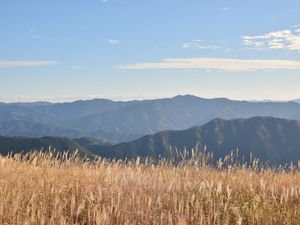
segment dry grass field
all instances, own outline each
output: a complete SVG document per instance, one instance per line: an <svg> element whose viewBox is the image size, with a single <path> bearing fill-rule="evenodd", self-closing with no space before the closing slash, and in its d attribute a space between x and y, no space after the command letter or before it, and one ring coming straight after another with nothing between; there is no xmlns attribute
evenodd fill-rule
<svg viewBox="0 0 300 225"><path fill-rule="evenodd" d="M92 162L65 154L59 158L50 153L34 153L30 154L0 157L0 224L19 225L34 224L38 225L49 224L98 224L109 225L134 224L152 225L167 224L184 225L188 224L211 225L255 224L257 225L300 224L300 174L294 171L290 172L276 172L267 169L263 170L249 169L241 167L230 167L220 170L191 161L176 166L163 161L157 164L146 162L140 163L138 159L134 162L109 162L101 159Z"/></svg>

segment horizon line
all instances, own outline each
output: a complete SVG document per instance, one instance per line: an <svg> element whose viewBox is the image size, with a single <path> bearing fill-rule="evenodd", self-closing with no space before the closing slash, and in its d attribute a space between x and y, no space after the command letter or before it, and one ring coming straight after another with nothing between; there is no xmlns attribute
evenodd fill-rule
<svg viewBox="0 0 300 225"><path fill-rule="evenodd" d="M35 103L42 102L55 104L58 103L70 103L80 101L105 100L108 100L116 102L142 101L147 101L165 99L172 99L172 98L188 96L209 100L218 99L225 99L235 101L259 102L293 102L298 100L299 98L295 97L290 99L250 99L232 98L224 96L208 97L203 97L193 94L177 94L179 95L163 96L144 96L136 97L138 96L116 97L95 96L85 97L70 97L72 96L66 97L62 96L61 98L57 97L0 97L0 103L8 104L21 103ZM12 99L10 100L4 100L6 99Z"/></svg>

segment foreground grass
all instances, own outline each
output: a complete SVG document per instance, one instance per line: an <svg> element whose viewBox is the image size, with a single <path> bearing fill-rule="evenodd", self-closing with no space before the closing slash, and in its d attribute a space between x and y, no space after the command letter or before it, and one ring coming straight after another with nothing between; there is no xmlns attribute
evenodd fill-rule
<svg viewBox="0 0 300 225"><path fill-rule="evenodd" d="M200 224L214 225L239 224L300 224L300 174L295 172L274 172L270 170L258 171L240 168L233 168L220 171L206 166L194 165L190 163L174 166L163 162L156 165L149 163L141 164L137 161L133 163L109 162L102 160L93 163L82 160L76 157L66 157L59 159L50 154L36 153L27 156L0 157L0 224L109 224L113 225L124 224Z"/></svg>

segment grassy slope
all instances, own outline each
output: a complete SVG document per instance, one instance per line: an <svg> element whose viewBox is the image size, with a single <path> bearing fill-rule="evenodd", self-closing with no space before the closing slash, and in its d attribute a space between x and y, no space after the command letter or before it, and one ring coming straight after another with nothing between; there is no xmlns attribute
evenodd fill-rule
<svg viewBox="0 0 300 225"><path fill-rule="evenodd" d="M64 162L52 159L48 155L30 155L28 161L0 157L0 224L84 224L107 225L136 224L151 225L156 224L205 225L209 224L222 225L238 225L277 224L296 225L300 224L300 173L275 173L270 170L260 172L238 168L229 170L219 171L206 167L189 165L174 167L167 164L151 165L143 165L136 162L126 165L101 161L94 165L82 162L77 159L68 160Z"/></svg>

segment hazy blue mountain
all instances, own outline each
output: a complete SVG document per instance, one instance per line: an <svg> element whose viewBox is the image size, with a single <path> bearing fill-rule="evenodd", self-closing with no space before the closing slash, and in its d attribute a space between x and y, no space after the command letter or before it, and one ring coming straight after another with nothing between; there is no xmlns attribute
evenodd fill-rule
<svg viewBox="0 0 300 225"><path fill-rule="evenodd" d="M41 106L52 105L53 103L45 101L37 101L35 102L21 102L9 103L12 105L24 106L31 107L37 107Z"/></svg>
<svg viewBox="0 0 300 225"><path fill-rule="evenodd" d="M171 98L139 101L130 101L128 102L99 99L66 103L49 103L45 102L0 104L0 124L0 134L12 136L18 135L35 136L65 136L71 138L76 138L81 136L102 139L109 142L117 142L133 140L147 134L150 134L164 130L182 130L197 125L202 125L215 118L233 119L236 118L248 118L256 116L270 116L288 119L300 119L300 104L293 102L258 102L236 101L223 98L215 99L205 99L188 95Z"/></svg>
<svg viewBox="0 0 300 225"><path fill-rule="evenodd" d="M0 135L5 136L15 136L36 137L51 136L72 137L76 137L78 138L81 137L89 135L84 131L80 130L65 128L48 124L34 122L30 122L22 120L9 120L11 121L0 122Z"/></svg>
<svg viewBox="0 0 300 225"><path fill-rule="evenodd" d="M57 151L74 151L78 150L79 154L84 155L92 155L92 153L85 148L70 140L66 138L56 137L29 138L25 137L6 137L0 136L0 154L5 155L9 153L10 152L16 153L25 152L29 152L33 150L42 150L47 151L50 146L52 150L54 149Z"/></svg>
<svg viewBox="0 0 300 225"><path fill-rule="evenodd" d="M42 113L50 114L55 116L58 120L63 120L63 121L67 120L76 119L86 116L93 115L93 114L107 112L119 109L126 105L131 105L135 103L134 101L127 102L107 100L105 99L95 99L93 100L81 100L73 102L59 103L47 105L42 105L38 107L36 107L36 110Z"/></svg>
<svg viewBox="0 0 300 225"><path fill-rule="evenodd" d="M95 114L81 118L75 121L72 121L70 127L82 130L88 131L92 134L101 133L108 133L108 136L101 136L109 141L109 136L114 134L115 137L110 140L125 141L134 139L145 134L149 134L168 129L172 129L176 130L185 129L195 125L201 125L215 118L219 117L229 119L238 118L242 117L247 118L255 116L271 116L292 119L300 119L300 104L294 103L265 103L263 102L255 103L243 101L234 101L226 99L204 99L193 96L179 96L169 99L161 99L149 101L142 101L137 104L121 108L113 111Z"/></svg>
<svg viewBox="0 0 300 225"><path fill-rule="evenodd" d="M138 156L168 156L170 148L170 146L176 147L181 150L185 148L189 150L193 148L197 145L203 150L206 146L208 151L213 152L215 160L222 158L227 155L233 150L239 149L239 157L244 157L246 161L250 159L250 153L263 161L268 161L272 163L281 164L288 163L292 161L296 163L300 158L300 121L281 119L270 117L253 117L255 118L229 120L219 119L215 119L204 125L191 128L186 130L178 131L164 131L152 135L148 135L134 141L119 144L111 146L99 146L97 153L102 156L109 157L123 158L126 157L130 158Z"/></svg>

